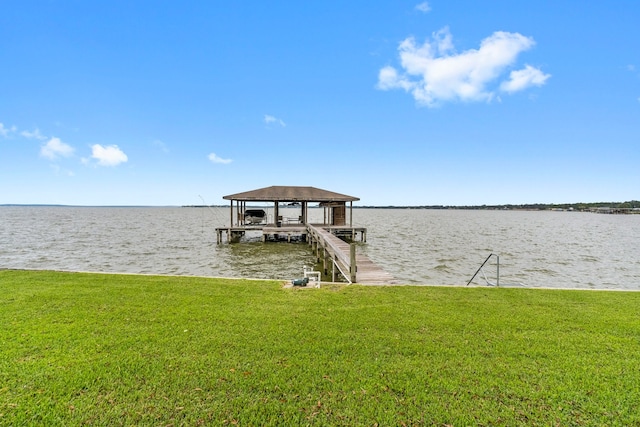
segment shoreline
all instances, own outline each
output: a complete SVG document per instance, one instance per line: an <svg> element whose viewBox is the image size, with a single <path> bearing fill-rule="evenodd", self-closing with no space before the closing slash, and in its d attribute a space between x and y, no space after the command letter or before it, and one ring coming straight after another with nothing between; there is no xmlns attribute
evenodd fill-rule
<svg viewBox="0 0 640 427"><path fill-rule="evenodd" d="M632 292L633 293L640 292L640 289L612 288L579 288L542 286L536 287L516 285L489 286L477 285L473 284L467 285L416 284L408 283L386 284L380 284L372 285L355 283L351 284L344 282L334 282L322 281L320 284L334 286L358 286L375 288L380 287L413 287L456 288L454 289L465 288L508 289L535 290L580 291ZM279 279L270 279L243 277L208 276L196 275L179 275L173 274L151 273L114 272L96 271L70 270L46 269L11 268L0 267L0 273L4 271L27 272L45 272L69 274L79 274L102 275L153 277L182 278L195 278L211 280L230 280L264 282L281 282L288 285L289 280ZM294 287L302 289L313 289L310 287Z"/></svg>

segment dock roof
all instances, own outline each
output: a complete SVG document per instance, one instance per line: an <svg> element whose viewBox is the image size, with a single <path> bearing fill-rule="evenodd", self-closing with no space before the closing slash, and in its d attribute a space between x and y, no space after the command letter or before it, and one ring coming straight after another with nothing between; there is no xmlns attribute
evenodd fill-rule
<svg viewBox="0 0 640 427"><path fill-rule="evenodd" d="M267 201L280 202L337 202L356 201L360 200L359 198L329 191L313 187L297 186L271 186L263 188L245 192L224 196L223 199L228 200L269 202Z"/></svg>

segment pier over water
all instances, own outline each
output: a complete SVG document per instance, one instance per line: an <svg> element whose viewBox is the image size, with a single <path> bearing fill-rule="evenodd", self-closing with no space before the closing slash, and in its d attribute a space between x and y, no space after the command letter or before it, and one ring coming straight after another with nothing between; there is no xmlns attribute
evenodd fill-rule
<svg viewBox="0 0 640 427"><path fill-rule="evenodd" d="M370 260L365 254L357 254L355 241L366 242L366 227L353 227L352 214L353 204L358 198L311 187L289 187L274 186L222 197L231 201L230 214L230 226L216 228L217 242L221 244L225 233L227 243L239 242L246 233L252 231L261 231L263 241L274 240L281 241L306 240L315 252L318 263L322 263L325 276L331 275L333 282L340 276L350 283L378 285L396 283L394 278ZM308 223L308 203L318 203L324 210L324 223ZM295 218L284 218L279 211L280 203L286 203L287 207L300 206L300 214ZM273 215L269 216L263 209L247 208L247 202L274 203ZM350 207L347 212L347 201Z"/></svg>

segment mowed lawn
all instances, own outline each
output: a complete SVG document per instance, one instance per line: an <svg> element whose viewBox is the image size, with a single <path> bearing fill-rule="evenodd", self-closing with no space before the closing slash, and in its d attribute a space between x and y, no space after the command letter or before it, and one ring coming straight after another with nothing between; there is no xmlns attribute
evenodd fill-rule
<svg viewBox="0 0 640 427"><path fill-rule="evenodd" d="M19 271L0 271L0 425L328 425L561 425L640 425L640 293L525 289L398 286L387 287L329 286L319 289L283 289L281 282L175 277Z"/></svg>

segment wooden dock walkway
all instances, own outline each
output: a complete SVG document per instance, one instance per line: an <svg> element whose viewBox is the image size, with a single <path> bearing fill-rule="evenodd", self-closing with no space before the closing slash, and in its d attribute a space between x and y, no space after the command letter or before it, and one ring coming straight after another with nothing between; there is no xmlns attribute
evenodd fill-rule
<svg viewBox="0 0 640 427"><path fill-rule="evenodd" d="M373 285L395 284L396 280L392 275L384 270L369 259L366 255L357 253L355 245L348 243L320 225L312 225L307 225L307 237L310 245L314 248L319 261L324 261L325 274L327 274L330 266L333 281L335 281L338 273L342 274L346 279L353 283Z"/></svg>
<svg viewBox="0 0 640 427"><path fill-rule="evenodd" d="M261 232L263 242L271 239L291 241L295 239L307 240L316 254L318 262L323 262L324 274L331 275L333 282L340 275L352 283L372 285L397 284L396 279L390 274L377 265L364 254L357 253L355 244L346 242L341 237L354 241L359 236L361 242L366 242L366 227L335 226L324 224L302 224L277 226L273 224L256 225L216 228L217 240L218 244L222 242L222 235L226 232L227 242L239 242L246 232Z"/></svg>

